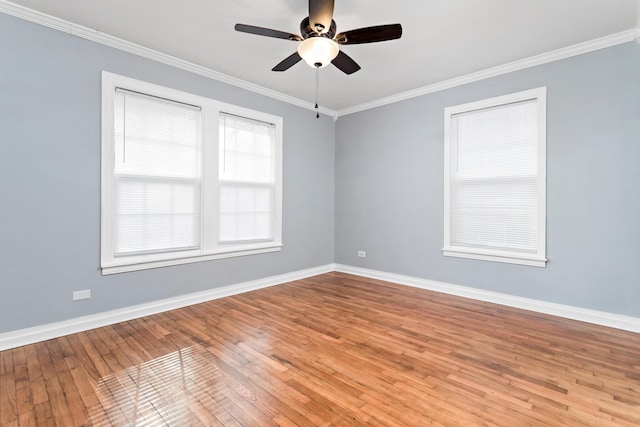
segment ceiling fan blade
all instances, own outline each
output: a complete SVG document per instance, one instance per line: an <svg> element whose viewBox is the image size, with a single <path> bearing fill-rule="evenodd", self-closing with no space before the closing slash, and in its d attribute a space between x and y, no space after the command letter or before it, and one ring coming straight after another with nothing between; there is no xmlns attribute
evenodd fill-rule
<svg viewBox="0 0 640 427"><path fill-rule="evenodd" d="M273 71L285 71L303 59L300 56L297 51L293 53L293 54L286 58L278 64L271 70Z"/></svg>
<svg viewBox="0 0 640 427"><path fill-rule="evenodd" d="M337 56L333 59L332 64L342 71L346 74L351 74L361 69L361 67L350 57L342 51L340 51Z"/></svg>
<svg viewBox="0 0 640 427"><path fill-rule="evenodd" d="M336 35L335 40L338 43L342 45L360 44L367 43L378 42L396 39L400 38L402 34L402 28L401 24L390 24L388 25L374 26L347 31Z"/></svg>
<svg viewBox="0 0 640 427"><path fill-rule="evenodd" d="M320 34L325 33L330 29L333 17L334 5L334 0L309 0L309 20L311 28Z"/></svg>
<svg viewBox="0 0 640 427"><path fill-rule="evenodd" d="M235 30L241 32L263 36L275 38L285 39L295 41L301 41L303 38L295 34L285 32L277 30L249 25L243 24L235 24Z"/></svg>

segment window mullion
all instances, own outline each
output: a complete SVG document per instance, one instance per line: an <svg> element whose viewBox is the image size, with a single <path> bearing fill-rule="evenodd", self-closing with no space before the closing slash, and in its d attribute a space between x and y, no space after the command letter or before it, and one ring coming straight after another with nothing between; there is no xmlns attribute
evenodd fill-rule
<svg viewBox="0 0 640 427"><path fill-rule="evenodd" d="M202 205L202 248L203 252L207 253L216 251L218 246L218 229L219 215L218 211L219 189L219 173L218 169L219 165L219 151L218 147L219 141L219 110L213 106L203 106L203 143L202 147L203 153L203 166Z"/></svg>

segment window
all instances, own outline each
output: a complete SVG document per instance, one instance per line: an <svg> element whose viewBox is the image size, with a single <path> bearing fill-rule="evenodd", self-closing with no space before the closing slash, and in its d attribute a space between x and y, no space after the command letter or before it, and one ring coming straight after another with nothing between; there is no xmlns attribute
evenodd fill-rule
<svg viewBox="0 0 640 427"><path fill-rule="evenodd" d="M228 257L276 251L281 249L281 198L282 118L222 103L218 101L103 72L101 265L103 274L107 274Z"/></svg>
<svg viewBox="0 0 640 427"><path fill-rule="evenodd" d="M444 109L445 110L445 218L443 255L450 256L495 261L544 267L546 262L545 254L546 152L546 87Z"/></svg>
<svg viewBox="0 0 640 427"><path fill-rule="evenodd" d="M222 113L220 120L220 155L219 159L220 199L220 242L225 243L232 243L240 241L268 241L273 239L273 207L275 188L273 177L274 153L274 126L271 124Z"/></svg>

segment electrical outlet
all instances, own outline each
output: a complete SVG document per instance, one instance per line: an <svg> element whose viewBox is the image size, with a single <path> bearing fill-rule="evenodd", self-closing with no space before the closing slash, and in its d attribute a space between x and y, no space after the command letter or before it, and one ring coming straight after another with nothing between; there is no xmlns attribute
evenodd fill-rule
<svg viewBox="0 0 640 427"><path fill-rule="evenodd" d="M357 254L358 257L365 258L366 256L366 252L364 251L358 251Z"/></svg>
<svg viewBox="0 0 640 427"><path fill-rule="evenodd" d="M87 290L74 291L72 295L73 295L73 301L87 299L91 298L91 290L89 289L85 289Z"/></svg>

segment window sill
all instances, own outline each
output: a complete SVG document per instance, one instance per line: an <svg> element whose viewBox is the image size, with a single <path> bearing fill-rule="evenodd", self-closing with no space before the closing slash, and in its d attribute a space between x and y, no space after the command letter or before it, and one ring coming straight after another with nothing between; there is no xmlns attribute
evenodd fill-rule
<svg viewBox="0 0 640 427"><path fill-rule="evenodd" d="M464 250L448 248L442 250L444 256L497 262L515 264L538 267L546 267L547 259L532 256L528 256L525 254L504 254L502 253L498 254L486 252L472 252L468 250Z"/></svg>
<svg viewBox="0 0 640 427"><path fill-rule="evenodd" d="M164 267L220 259L282 251L282 244L269 243L271 244L259 247L246 248L235 248L214 253L204 254L201 253L193 254L193 252L179 256L176 254L167 255L171 258L157 259L151 260L138 257L135 259L116 259L115 261L102 263L102 275L108 275L120 273Z"/></svg>

